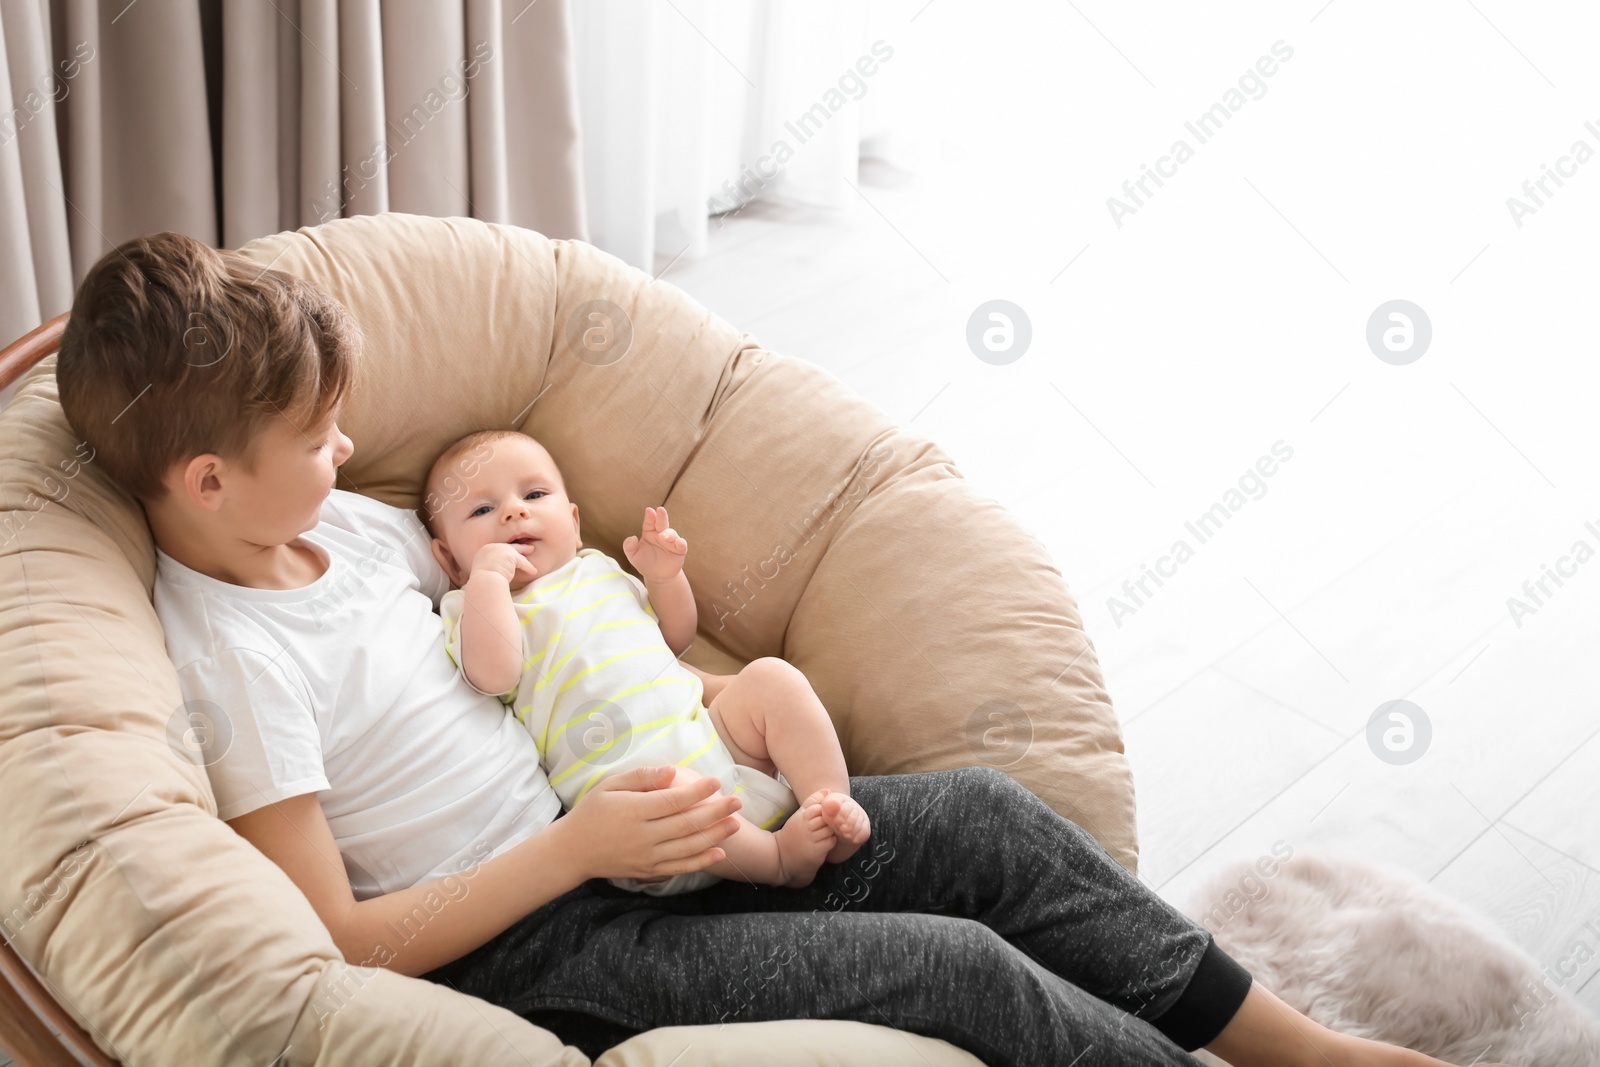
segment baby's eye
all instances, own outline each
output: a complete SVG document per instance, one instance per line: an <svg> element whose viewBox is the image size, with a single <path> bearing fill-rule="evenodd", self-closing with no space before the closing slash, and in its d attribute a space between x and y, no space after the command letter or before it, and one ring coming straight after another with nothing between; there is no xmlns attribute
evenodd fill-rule
<svg viewBox="0 0 1600 1067"><path fill-rule="evenodd" d="M525 494L525 499L533 499L537 496L547 495L545 491L535 490Z"/></svg>
<svg viewBox="0 0 1600 1067"><path fill-rule="evenodd" d="M487 505L481 505L470 513L469 517L474 517L486 513L492 509Z"/></svg>

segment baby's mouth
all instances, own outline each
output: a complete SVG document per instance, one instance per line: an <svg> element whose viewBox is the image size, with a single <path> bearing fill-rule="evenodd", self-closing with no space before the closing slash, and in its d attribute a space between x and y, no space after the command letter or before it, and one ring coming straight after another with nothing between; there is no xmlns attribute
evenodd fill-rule
<svg viewBox="0 0 1600 1067"><path fill-rule="evenodd" d="M535 543L538 539L528 535L523 535L512 539L507 543L512 544L522 544L531 545Z"/></svg>

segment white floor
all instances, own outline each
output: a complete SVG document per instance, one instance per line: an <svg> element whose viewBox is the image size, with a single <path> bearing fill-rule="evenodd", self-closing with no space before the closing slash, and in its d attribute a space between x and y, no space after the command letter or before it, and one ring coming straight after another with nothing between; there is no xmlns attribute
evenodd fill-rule
<svg viewBox="0 0 1600 1067"><path fill-rule="evenodd" d="M1338 850L1411 872L1490 916L1541 962L1587 961L1558 984L1600 1015L1600 946L1586 930L1600 895L1600 706L1588 658L1600 640L1600 565L1582 567L1518 626L1506 604L1580 538L1600 546L1590 457L1553 449L1563 433L1590 434L1554 396L1542 420L1506 416L1508 385L1458 362L1442 323L1435 366L1390 367L1363 346L1364 313L1308 319L1301 334L1251 337L1249 299L1210 321L1175 322L1169 307L1226 284L1191 263L1144 282L1138 319L1107 303L1103 262L1069 262L1081 248L1010 233L1035 261L1056 264L1037 279L987 278L953 250L952 229L978 224L950 189L868 164L847 209L831 211L756 202L715 226L706 258L657 258L664 277L770 348L820 364L890 415L940 443L970 481L1006 506L1050 548L1078 598L1119 715L1138 786L1143 878L1180 905L1216 864L1267 854L1279 840L1296 851ZM1213 505L1280 439L1295 451L1230 521L1131 615L1115 618L1107 600L1187 533L1183 524ZM1033 348L1008 367L981 363L965 345L966 319L978 302L997 296L1020 302L1033 320ZM1404 697L1422 708L1432 726L1430 748L1410 765L1387 764L1368 746L1366 722L1379 704ZM1323 269L1287 230L1270 236L1298 272Z"/></svg>

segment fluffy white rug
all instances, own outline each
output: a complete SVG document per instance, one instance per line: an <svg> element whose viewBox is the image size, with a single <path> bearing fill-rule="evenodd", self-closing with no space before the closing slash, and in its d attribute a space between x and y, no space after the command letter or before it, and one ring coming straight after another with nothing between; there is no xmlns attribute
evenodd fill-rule
<svg viewBox="0 0 1600 1067"><path fill-rule="evenodd" d="M1437 893L1420 880L1339 856L1292 854L1286 860L1269 857L1232 864L1205 883L1182 910L1211 930L1219 945L1285 1002L1328 1028L1411 1048L1459 1065L1500 1061L1522 1067L1597 1067L1600 1063L1600 1024L1570 997L1576 978L1541 972L1539 965L1486 919ZM1599 918L1573 932L1570 958L1578 966L1600 953ZM1200 1057L1210 1065L1224 1062L1201 1052Z"/></svg>

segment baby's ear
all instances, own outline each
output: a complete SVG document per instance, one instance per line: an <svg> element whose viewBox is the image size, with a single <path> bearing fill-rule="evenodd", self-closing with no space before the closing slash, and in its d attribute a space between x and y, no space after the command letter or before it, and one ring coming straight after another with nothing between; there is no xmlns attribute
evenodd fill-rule
<svg viewBox="0 0 1600 1067"><path fill-rule="evenodd" d="M453 557L443 542L437 538L432 538L430 546L433 556L451 579L453 584L459 586L464 584L460 577Z"/></svg>

